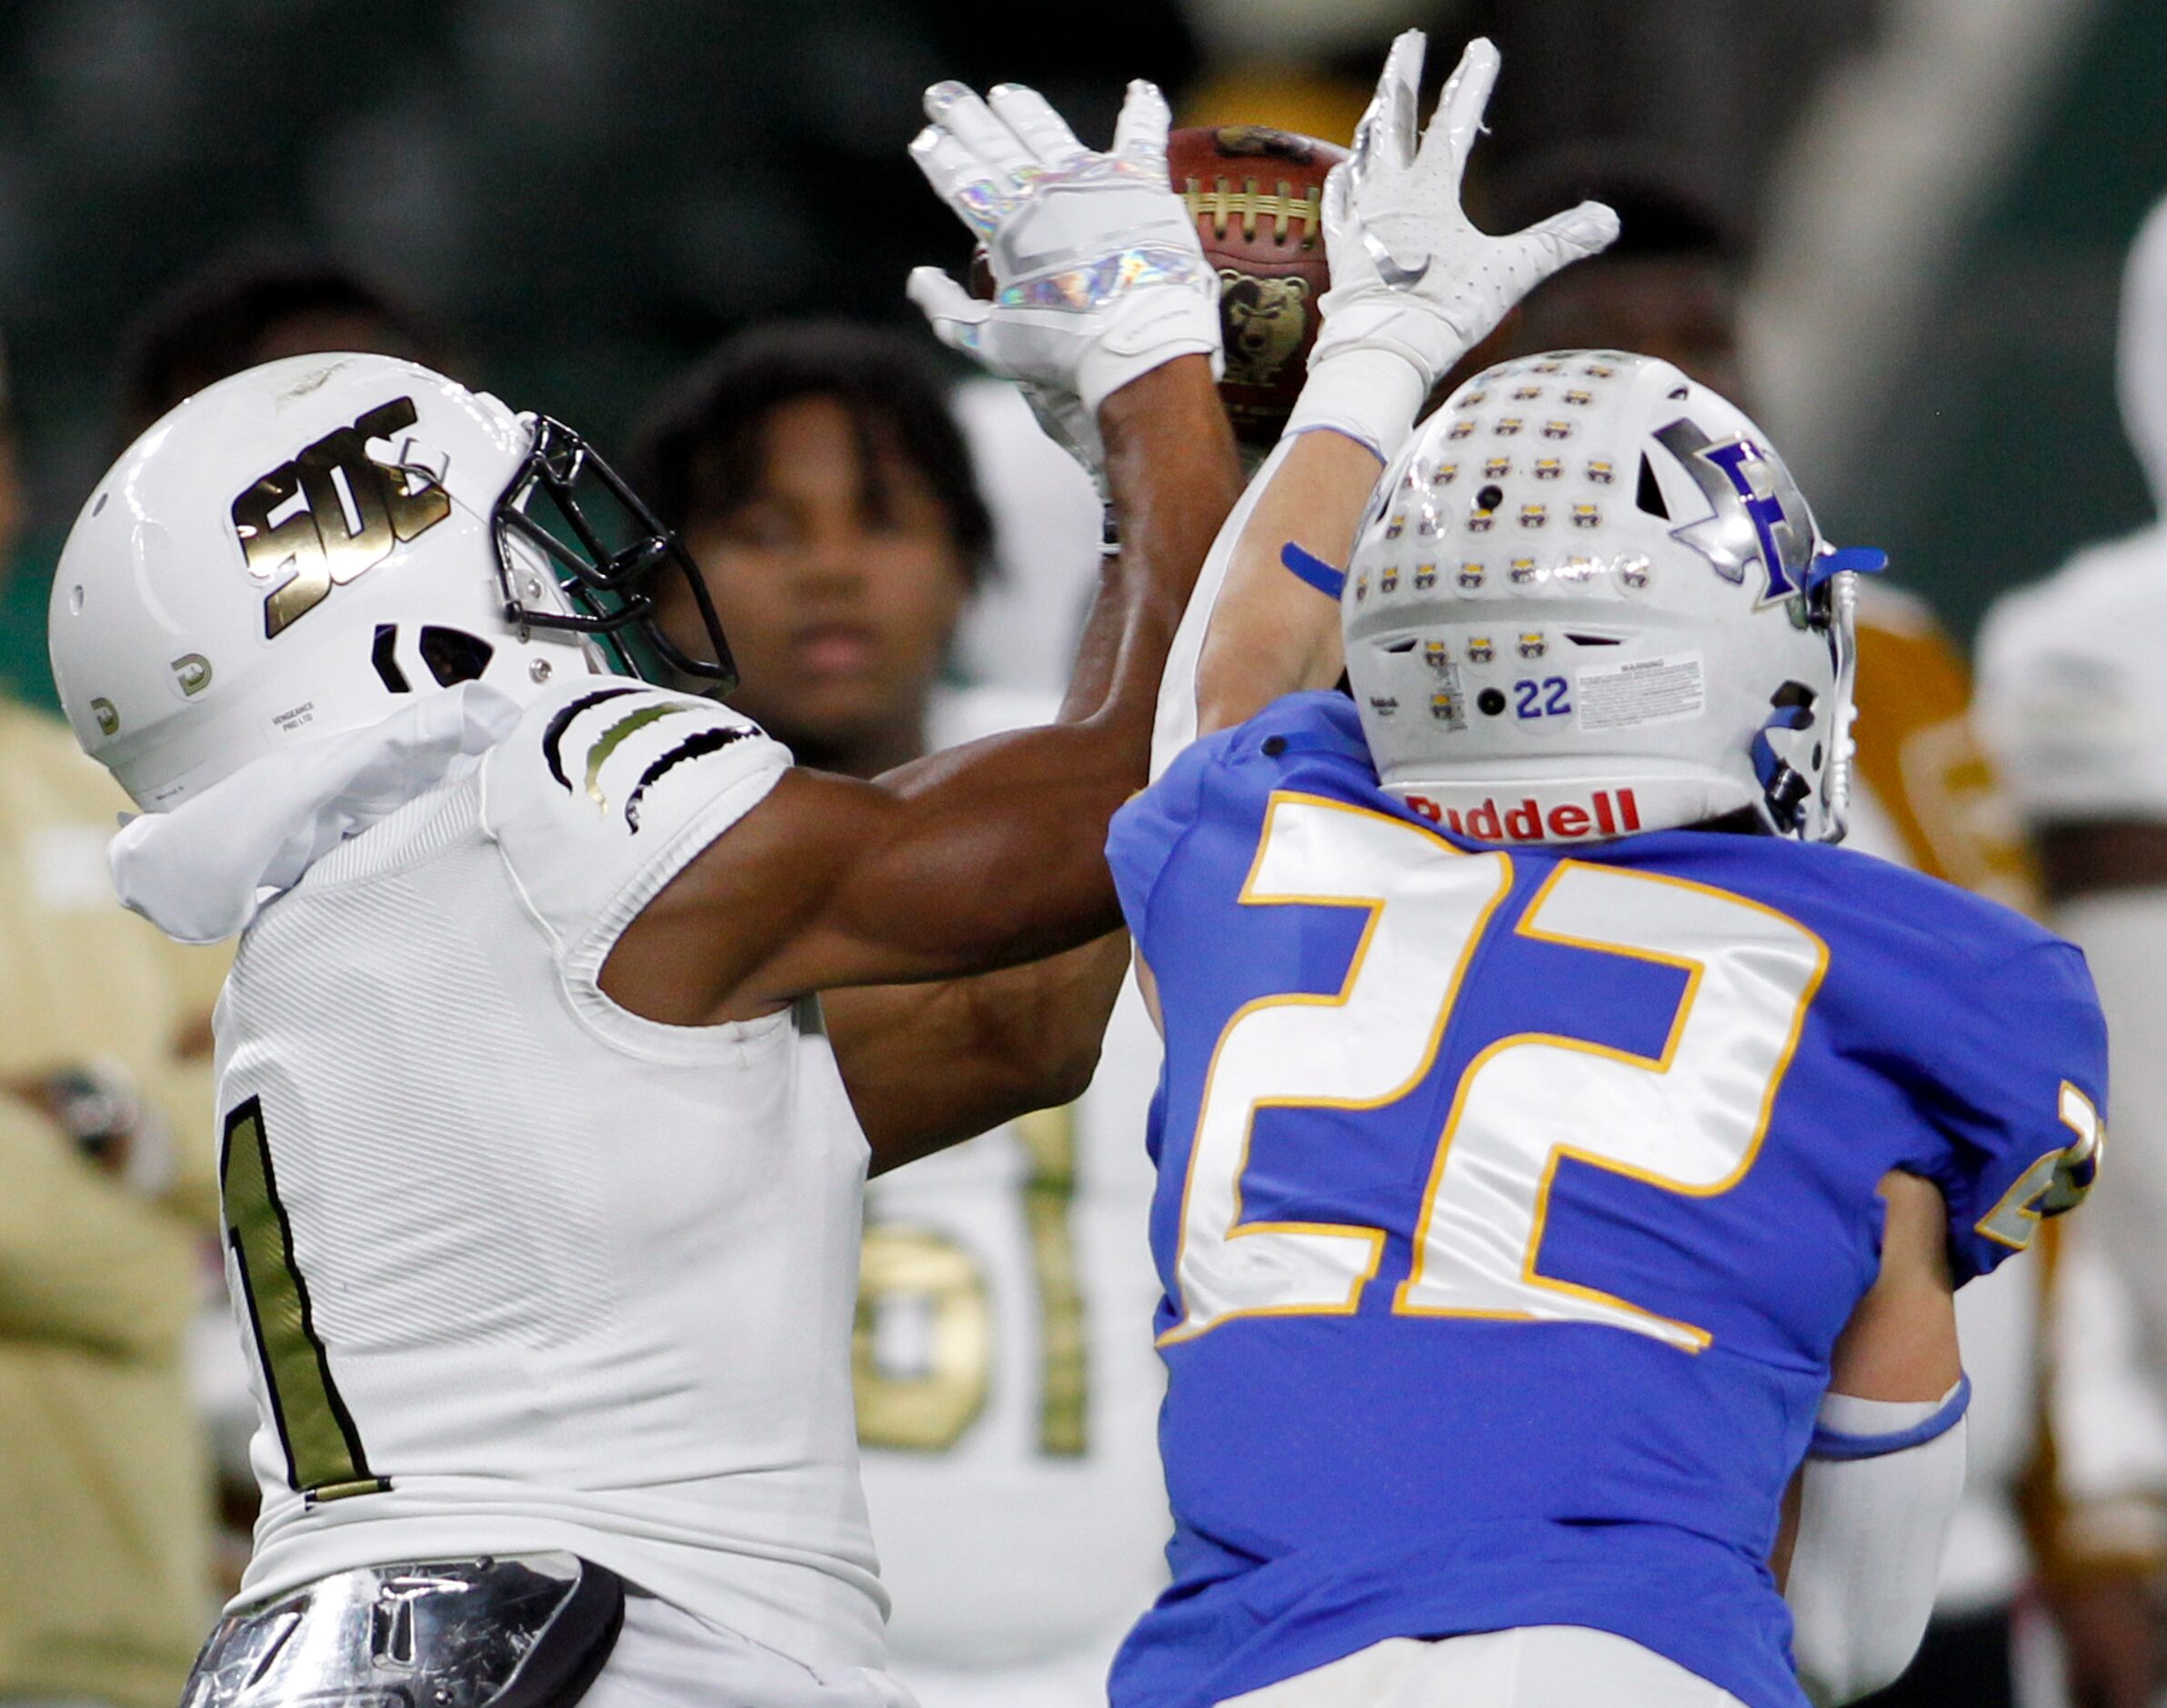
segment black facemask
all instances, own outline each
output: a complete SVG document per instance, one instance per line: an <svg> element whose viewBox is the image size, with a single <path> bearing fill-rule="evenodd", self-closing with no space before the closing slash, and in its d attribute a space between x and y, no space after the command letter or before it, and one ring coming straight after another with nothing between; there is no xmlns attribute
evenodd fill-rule
<svg viewBox="0 0 2167 1708"><path fill-rule="evenodd" d="M737 684L735 663L700 572L679 540L576 432L543 416L527 458L494 507L492 520L507 621L531 628L567 630L593 636L622 672L647 681L721 696ZM707 633L707 656L697 658L666 635L658 621L653 591L657 577L682 575ZM522 597L510 540L516 536L546 558L576 613L543 607L539 599Z"/></svg>

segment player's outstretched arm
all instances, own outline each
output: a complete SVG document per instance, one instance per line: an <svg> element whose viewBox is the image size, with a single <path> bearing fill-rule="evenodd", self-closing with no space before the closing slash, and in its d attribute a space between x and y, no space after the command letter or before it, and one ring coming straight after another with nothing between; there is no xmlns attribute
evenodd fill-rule
<svg viewBox="0 0 2167 1708"><path fill-rule="evenodd" d="M1280 444L1209 560L1165 689L1156 762L1167 763L1187 737L1240 722L1282 693L1332 684L1340 670L1338 601L1287 572L1280 554L1290 541L1327 566L1343 565L1380 469L1398 454L1431 389L1538 284L1570 262L1605 248L1619 230L1613 212L1588 202L1515 234L1492 237L1473 226L1460 206L1463 173L1500 68L1500 55L1487 39L1472 41L1446 86L1428 130L1417 137L1416 101L1426 45L1421 31L1407 31L1394 43L1348 158L1328 179L1322 213L1332 284L1319 304L1324 320L1305 387Z"/></svg>
<svg viewBox="0 0 2167 1708"><path fill-rule="evenodd" d="M1906 1173L1891 1173L1881 1183L1886 1209L1880 1278L1853 1312L1832 1358L1831 1383L1807 1457L1794 1485L1775 1564L1794 1617L1793 1646L1801 1684L1818 1708L1851 1700L1889 1684L1909 1665L1930 1616L1943 1547L1964 1478L1963 1413L1968 1395L1961 1367L1948 1251L1948 1211L1935 1186Z"/></svg>
<svg viewBox="0 0 2167 1708"><path fill-rule="evenodd" d="M664 1023L697 1025L760 1014L801 994L843 986L942 979L1013 965L1078 947L1117 929L1120 918L1101 849L1110 814L1143 782L1158 681L1196 570L1239 488L1239 465L1207 360L1182 354L1121 387L1097 412L1125 550L1108 564L1062 722L938 754L870 783L802 770L788 772L765 800L683 869L619 937L602 972L602 990L623 1008Z"/></svg>
<svg viewBox="0 0 2167 1708"><path fill-rule="evenodd" d="M1103 1034L1130 962L1129 934L1118 930L1076 950L998 971L928 984L832 989L822 998L828 1030L844 1081L872 1152L871 1171L876 1175L1036 1110L1071 1103L1089 1089L1099 1062Z"/></svg>
<svg viewBox="0 0 2167 1708"><path fill-rule="evenodd" d="M807 991L937 980L914 990L862 988L831 1004L830 1036L879 1166L888 1166L1080 1090L1119 981L1120 955L1102 940L1119 922L1101 850L1108 818L1143 779L1159 678L1197 568L1239 489L1239 467L1213 381L1218 351L1217 284L1165 172L1166 104L1149 85L1133 85L1109 155L1091 155L1030 90L1000 88L987 101L952 84L928 91L928 127L912 146L930 182L987 245L998 287L993 302L978 301L931 268L914 274L910 289L944 340L1088 419L1125 548L1107 564L1058 724L928 758L870 784L798 771L667 888L620 938L602 975L605 991L636 1013L681 1025L746 1017Z"/></svg>

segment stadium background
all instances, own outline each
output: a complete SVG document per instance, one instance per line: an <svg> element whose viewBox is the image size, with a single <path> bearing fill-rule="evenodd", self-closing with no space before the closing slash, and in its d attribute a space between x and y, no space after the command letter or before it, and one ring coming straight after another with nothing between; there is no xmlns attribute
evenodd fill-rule
<svg viewBox="0 0 2167 1708"><path fill-rule="evenodd" d="M2152 501L2124 439L2113 394L2117 295L2129 237L2167 184L2167 5L2158 0L1106 0L1093 7L945 0L0 0L0 337L30 526L0 581L0 688L49 705L44 611L52 563L75 510L119 446L118 383L129 324L165 290L236 246L317 251L354 267L440 325L461 377L577 424L610 449L657 384L693 355L745 324L775 316L843 313L922 332L900 289L913 263L962 264L964 237L904 156L928 80L1032 81L1093 140L1106 136L1126 77L1150 75L1174 93L1184 122L1268 121L1344 139L1392 32L1411 22L1431 29L1433 84L1469 33L1494 35L1507 61L1473 192L1551 149L1656 153L1707 192L1751 241L1750 350L1760 412L1836 538L1889 547L1900 576L1967 638L1991 598L2150 516ZM206 1331L232 1354L223 1318Z"/></svg>
<svg viewBox="0 0 2167 1708"><path fill-rule="evenodd" d="M1488 169L1558 141L1652 141L1692 166L1756 240L1755 347L1763 414L1836 536L1888 545L1902 577L1967 635L1991 595L2146 515L2147 498L2112 407L2113 305L2123 248L2167 173L2158 80L2167 63L2167 7L2148 0L1104 0L1088 8L893 0L785 5L678 0L17 0L0 7L0 298L32 528L5 589L0 668L30 698L45 698L43 592L58 538L115 443L112 395L123 327L155 294L236 243L311 246L348 262L442 320L468 374L521 405L559 413L609 444L651 385L688 354L754 317L819 310L902 321L901 277L914 261L959 259L960 236L904 157L922 85L938 75L1034 81L1089 135L1104 136L1126 76L1159 77L1192 121L1268 120L1344 131L1392 29L1422 22L1446 41L1487 28L1506 50Z"/></svg>

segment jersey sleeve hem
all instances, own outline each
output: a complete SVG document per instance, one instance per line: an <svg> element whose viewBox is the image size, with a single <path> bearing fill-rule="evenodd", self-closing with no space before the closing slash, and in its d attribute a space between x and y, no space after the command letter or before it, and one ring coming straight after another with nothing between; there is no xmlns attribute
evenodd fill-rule
<svg viewBox="0 0 2167 1708"><path fill-rule="evenodd" d="M607 903L587 931L559 956L559 975L575 1012L604 1041L639 1055L676 1060L706 1056L734 1046L747 1037L788 1023L788 1008L756 1020L684 1028L647 1020L618 1005L599 989L599 976L617 940L654 898L699 854L763 801L789 767L787 757L778 747L770 764L743 778L714 798L682 825L663 849Z"/></svg>

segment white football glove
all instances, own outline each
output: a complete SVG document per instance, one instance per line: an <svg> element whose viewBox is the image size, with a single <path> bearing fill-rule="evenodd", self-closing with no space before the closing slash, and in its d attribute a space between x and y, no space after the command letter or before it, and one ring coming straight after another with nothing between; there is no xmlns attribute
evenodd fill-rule
<svg viewBox="0 0 2167 1708"><path fill-rule="evenodd" d="M1165 156L1171 114L1154 84L1131 82L1109 154L1088 151L1041 95L1021 85L999 85L985 100L953 81L934 85L924 98L930 125L911 143L911 153L935 190L985 244L996 289L992 301L977 299L938 267L914 268L907 290L943 342L973 357L990 372L1018 382L1048 430L1099 478L1103 458L1095 418L1110 393L1178 356L1204 353L1221 369L1217 275L1205 259L1191 215L1171 187Z"/></svg>
<svg viewBox="0 0 2167 1708"><path fill-rule="evenodd" d="M1460 205L1463 173L1500 65L1498 50L1484 37L1471 42L1444 90L1427 132L1417 137L1417 92L1425 53L1424 33L1410 29L1396 39L1349 156L1329 176L1321 206L1332 285L1319 302L1324 324L1310 358L1310 376L1287 431L1330 427L1367 442L1389 461L1431 388L1537 285L1568 264L1605 248L1618 236L1617 216L1592 200L1510 236L1493 237L1475 228Z"/></svg>

